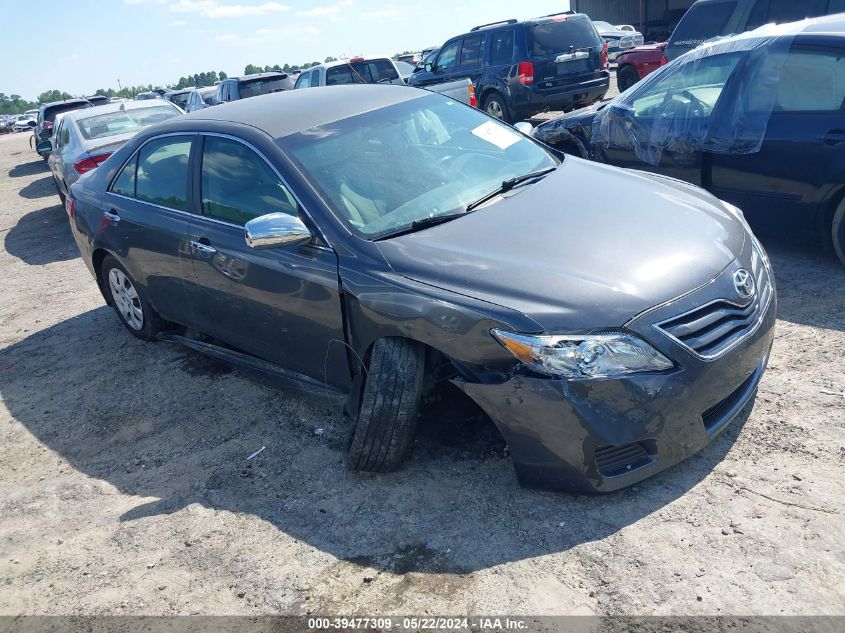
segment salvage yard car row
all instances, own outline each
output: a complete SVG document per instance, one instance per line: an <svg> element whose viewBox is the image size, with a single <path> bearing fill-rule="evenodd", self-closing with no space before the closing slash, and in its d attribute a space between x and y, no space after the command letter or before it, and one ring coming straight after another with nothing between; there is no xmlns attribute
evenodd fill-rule
<svg viewBox="0 0 845 633"><path fill-rule="evenodd" d="M293 77L281 72L225 79L214 90L213 105L188 113L159 99L78 109L56 116L53 135L36 148L48 156L79 249L104 298L130 333L144 340L169 340L342 401L350 422L346 464L355 470L384 471L400 467L412 445L420 403L442 383L452 384L490 416L506 439L521 484L590 493L619 489L662 471L705 446L751 403L768 361L777 307L775 280L769 259L741 210L751 206L756 226L794 230L791 217L841 248L845 230L841 124L845 101L842 45L845 15L760 30L695 49L611 102L531 127L506 123L550 107L576 107L602 98L609 84L608 48L587 16L568 13L482 25L447 42L407 82L447 94L408 88L393 61L359 57L320 65ZM777 117L791 110L822 126L816 148L788 142L792 157L767 157ZM761 67L768 82L757 88L745 77ZM807 155L807 173L795 168L795 148ZM747 189L755 168L763 196ZM448 96L452 89L464 90L469 103Z"/></svg>

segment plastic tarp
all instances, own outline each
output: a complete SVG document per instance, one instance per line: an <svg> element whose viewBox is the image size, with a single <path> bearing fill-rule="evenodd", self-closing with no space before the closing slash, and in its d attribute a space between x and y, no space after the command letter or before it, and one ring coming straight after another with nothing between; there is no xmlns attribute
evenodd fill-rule
<svg viewBox="0 0 845 633"><path fill-rule="evenodd" d="M802 31L807 21L783 25L768 25L744 34L712 40L679 57L631 88L597 113L592 125L590 141L593 148L631 148L639 159L651 165L658 165L664 152L684 153L707 152L722 154L753 154L761 149L770 116L776 105L780 73L795 36Z"/></svg>

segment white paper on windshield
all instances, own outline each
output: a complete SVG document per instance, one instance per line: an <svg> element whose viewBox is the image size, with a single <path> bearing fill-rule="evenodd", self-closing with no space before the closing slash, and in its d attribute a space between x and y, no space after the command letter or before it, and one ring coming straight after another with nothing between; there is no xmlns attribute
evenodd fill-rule
<svg viewBox="0 0 845 633"><path fill-rule="evenodd" d="M516 143L521 139L520 135L507 129L503 126L490 121L488 121L472 130L472 134L492 144L501 149L505 149Z"/></svg>

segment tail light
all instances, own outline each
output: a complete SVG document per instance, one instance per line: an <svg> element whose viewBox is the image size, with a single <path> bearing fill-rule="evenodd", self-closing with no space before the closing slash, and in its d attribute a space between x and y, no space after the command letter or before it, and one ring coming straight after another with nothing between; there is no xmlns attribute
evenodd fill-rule
<svg viewBox="0 0 845 633"><path fill-rule="evenodd" d="M478 103L477 101L475 87L471 85L470 85L468 90L469 90L470 99L469 104L473 107L477 107Z"/></svg>
<svg viewBox="0 0 845 633"><path fill-rule="evenodd" d="M111 153L105 153L86 158L75 163L74 167L79 174L83 174L95 169L107 159L110 157Z"/></svg>
<svg viewBox="0 0 845 633"><path fill-rule="evenodd" d="M608 44L605 40L603 43L601 54L601 65L603 69L607 70L609 68L608 57Z"/></svg>
<svg viewBox="0 0 845 633"><path fill-rule="evenodd" d="M48 130L52 129L54 125L54 121L45 120L42 127L44 130Z"/></svg>
<svg viewBox="0 0 845 633"><path fill-rule="evenodd" d="M661 66L668 64L668 59L664 54L661 58L660 63Z"/></svg>
<svg viewBox="0 0 845 633"><path fill-rule="evenodd" d="M74 219L75 215L75 200L69 193L66 197L65 206L67 214L69 215L70 219Z"/></svg>
<svg viewBox="0 0 845 633"><path fill-rule="evenodd" d="M518 69L518 79L520 84L525 85L534 84L534 64L530 61L519 62Z"/></svg>

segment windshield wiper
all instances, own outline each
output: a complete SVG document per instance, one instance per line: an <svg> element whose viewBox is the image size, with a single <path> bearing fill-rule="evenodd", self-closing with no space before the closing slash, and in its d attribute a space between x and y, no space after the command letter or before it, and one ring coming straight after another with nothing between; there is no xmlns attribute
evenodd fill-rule
<svg viewBox="0 0 845 633"><path fill-rule="evenodd" d="M502 182L500 187L494 190L466 206L466 211L471 211L495 197L512 189L516 186L522 183L535 178L541 177L556 170L557 167L555 166L508 179Z"/></svg>
<svg viewBox="0 0 845 633"><path fill-rule="evenodd" d="M429 216L415 220L409 225L400 229L380 236L376 238L377 240L395 237L418 231L427 228L448 222L457 218L467 215L471 210L460 211L460 212L438 215Z"/></svg>

